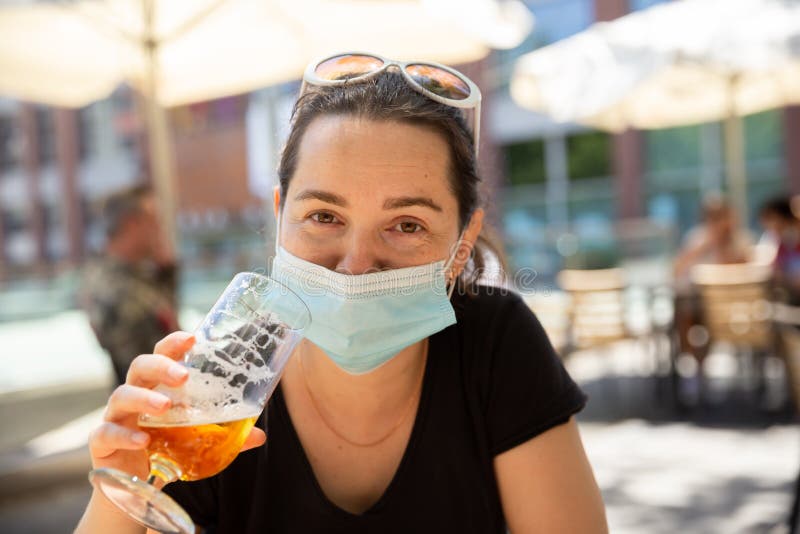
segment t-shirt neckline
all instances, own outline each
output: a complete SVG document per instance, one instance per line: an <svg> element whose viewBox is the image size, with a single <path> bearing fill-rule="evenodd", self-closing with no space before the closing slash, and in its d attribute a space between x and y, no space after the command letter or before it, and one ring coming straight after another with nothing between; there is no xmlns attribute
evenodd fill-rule
<svg viewBox="0 0 800 534"><path fill-rule="evenodd" d="M294 453L298 455L306 478L313 488L315 496L321 504L335 513L352 518L359 518L368 516L379 511L391 497L395 488L400 482L412 459L423 431L425 420L429 412L433 368L436 355L440 352L436 349L441 332L429 336L428 350L423 377L422 389L411 433L398 466L389 484L376 502L361 514L352 513L340 507L331 501L323 491L315 474L292 421L284 400L280 382L274 395L279 417L284 428L288 432Z"/></svg>

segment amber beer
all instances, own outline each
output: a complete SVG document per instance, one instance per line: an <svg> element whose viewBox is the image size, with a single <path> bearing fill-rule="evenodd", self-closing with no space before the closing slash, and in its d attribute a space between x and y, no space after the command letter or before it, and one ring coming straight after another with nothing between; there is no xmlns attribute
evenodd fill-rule
<svg viewBox="0 0 800 534"><path fill-rule="evenodd" d="M150 435L150 442L147 449L152 461L157 460L174 463L178 468L178 476L181 480L190 481L209 477L221 471L236 457L256 420L258 415L251 417L219 423L201 424L187 424L176 426L139 421L139 428Z"/></svg>

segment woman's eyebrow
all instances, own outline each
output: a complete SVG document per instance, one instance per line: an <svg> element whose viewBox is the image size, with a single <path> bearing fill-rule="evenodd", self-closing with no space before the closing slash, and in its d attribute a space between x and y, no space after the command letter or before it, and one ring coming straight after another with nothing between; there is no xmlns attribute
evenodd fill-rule
<svg viewBox="0 0 800 534"><path fill-rule="evenodd" d="M418 196L418 197L405 196L401 197L390 198L385 201L383 207L385 209L395 209L413 206L424 206L439 212L443 211L441 207L430 198Z"/></svg>
<svg viewBox="0 0 800 534"><path fill-rule="evenodd" d="M343 207L349 206L347 200L343 197L334 193L321 190L316 190L308 189L301 192L294 197L294 201L300 201L314 199Z"/></svg>

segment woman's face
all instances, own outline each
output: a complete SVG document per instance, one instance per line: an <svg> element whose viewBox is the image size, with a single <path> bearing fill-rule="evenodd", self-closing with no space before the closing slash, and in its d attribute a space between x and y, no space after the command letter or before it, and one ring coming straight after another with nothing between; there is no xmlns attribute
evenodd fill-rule
<svg viewBox="0 0 800 534"><path fill-rule="evenodd" d="M424 264L446 259L453 251L459 236L457 200L449 186L449 150L446 142L439 134L419 126L393 122L368 120L345 116L326 116L315 120L308 128L301 142L297 167L288 189L282 214L280 244L294 255L337 272L357 274ZM465 235L465 241L473 242L479 232L482 213L477 214ZM276 213L279 198L276 193Z"/></svg>

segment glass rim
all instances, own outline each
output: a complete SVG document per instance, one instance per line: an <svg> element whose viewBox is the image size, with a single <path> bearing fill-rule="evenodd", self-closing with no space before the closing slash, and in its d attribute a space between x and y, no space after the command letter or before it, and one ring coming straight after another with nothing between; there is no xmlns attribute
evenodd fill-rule
<svg viewBox="0 0 800 534"><path fill-rule="evenodd" d="M235 274L231 280L241 276L246 276L259 279L261 281L277 286L282 291L296 299L302 307L305 317L302 326L294 327L284 321L280 321L291 331L298 332L303 330L308 327L311 322L311 312L304 300L294 291L287 286L269 275L252 271L242 271ZM260 316L264 316L259 312L252 310Z"/></svg>

